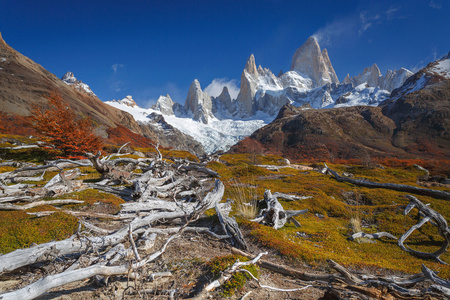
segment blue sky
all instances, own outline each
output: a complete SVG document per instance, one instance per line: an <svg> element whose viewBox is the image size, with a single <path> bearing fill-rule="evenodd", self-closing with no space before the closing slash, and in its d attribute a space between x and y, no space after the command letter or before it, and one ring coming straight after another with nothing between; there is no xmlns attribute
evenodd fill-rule
<svg viewBox="0 0 450 300"><path fill-rule="evenodd" d="M121 99L131 94L138 104L145 107L155 102L159 95L169 93L176 102L184 103L190 83L197 78L204 89L213 81L230 81L237 86L248 55L254 53L257 64L270 69L277 75L280 70L288 71L295 51L313 34L320 39L321 48L327 48L332 63L341 81L348 72L352 77L376 62L383 74L389 69L404 67L415 70L450 51L450 0L331 1L290 1L278 0L264 1L203 0L121 1L91 1L2 0L0 4L0 31L8 44L59 77L69 70L79 79L88 84L101 100Z"/></svg>

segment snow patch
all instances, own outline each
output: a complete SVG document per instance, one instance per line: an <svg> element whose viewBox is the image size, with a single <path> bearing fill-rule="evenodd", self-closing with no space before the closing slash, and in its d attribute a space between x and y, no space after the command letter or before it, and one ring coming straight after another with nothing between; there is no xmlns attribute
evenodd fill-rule
<svg viewBox="0 0 450 300"><path fill-rule="evenodd" d="M440 61L429 71L434 72L444 77L449 78L450 78L450 59L447 59Z"/></svg>

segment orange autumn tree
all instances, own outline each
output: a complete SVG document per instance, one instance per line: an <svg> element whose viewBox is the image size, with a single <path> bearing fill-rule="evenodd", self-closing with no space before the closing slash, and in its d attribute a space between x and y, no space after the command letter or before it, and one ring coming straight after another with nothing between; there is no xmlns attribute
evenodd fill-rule
<svg viewBox="0 0 450 300"><path fill-rule="evenodd" d="M57 149L62 151L64 157L69 157L84 156L86 152L95 152L102 147L102 142L100 138L93 133L93 126L92 121L88 118L81 118L77 117L76 113L65 104L60 94L56 92L52 92L49 96L45 96L48 100L48 109L44 110L36 105L32 111L31 122L31 126L43 137Z"/></svg>

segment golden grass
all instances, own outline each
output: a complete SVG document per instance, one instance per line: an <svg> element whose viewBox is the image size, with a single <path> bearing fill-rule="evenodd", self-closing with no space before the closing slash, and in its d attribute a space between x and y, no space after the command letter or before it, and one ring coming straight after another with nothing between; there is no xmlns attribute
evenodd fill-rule
<svg viewBox="0 0 450 300"><path fill-rule="evenodd" d="M385 231L399 237L418 221L415 210L405 217L401 212L409 202L405 197L405 193L384 189L371 189L337 181L330 176L312 171L302 171L286 168L275 172L251 165L251 156L244 154L227 154L221 157L224 163L213 162L208 165L229 182L241 182L248 185L253 177L252 186L256 186L253 190L260 199L265 190L312 197L306 200L290 202L281 201L284 208L293 210L308 209L308 213L295 218L302 224L302 228L296 228L290 223L278 231L268 227L247 221L243 218L238 220L250 231L252 236L261 244L277 250L281 255L294 260L301 260L313 266L326 267L326 259L332 259L347 266L363 268L381 268L399 272L416 273L421 272L422 262L445 277L450 276L450 266L442 265L435 262L418 258L400 249L395 240L384 239L371 243L360 243L348 240L349 236L357 231L372 233ZM356 165L347 165L329 164L335 171L351 173L356 177L373 181L417 185L417 178L424 173L412 166L398 167L372 168ZM436 227L427 224L412 234L405 243L412 248L421 251L431 252L438 249L443 239L438 233ZM428 203L448 220L450 219L450 206L447 201L423 196L417 196L423 203ZM446 253L440 257L445 261L450 262L450 254ZM226 185L226 196L232 198L229 185ZM351 192L356 203L352 203L347 195ZM439 187L439 189L450 191L449 187ZM324 215L320 219L316 214Z"/></svg>
<svg viewBox="0 0 450 300"><path fill-rule="evenodd" d="M254 185L244 183L242 182L232 181L227 184L227 189L229 197L234 201L234 209L235 215L247 219L253 219L258 215L257 199L256 190Z"/></svg>

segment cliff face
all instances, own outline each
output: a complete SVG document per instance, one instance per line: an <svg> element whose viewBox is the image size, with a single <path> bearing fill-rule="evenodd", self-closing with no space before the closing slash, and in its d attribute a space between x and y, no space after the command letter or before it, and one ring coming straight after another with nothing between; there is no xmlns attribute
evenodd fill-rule
<svg viewBox="0 0 450 300"><path fill-rule="evenodd" d="M339 81L329 58L325 48L322 52L317 41L314 37L310 37L300 48L298 48L293 57L291 67L291 71L296 71L309 77L314 83L315 87L321 86L328 83L339 83Z"/></svg>

